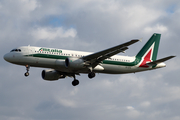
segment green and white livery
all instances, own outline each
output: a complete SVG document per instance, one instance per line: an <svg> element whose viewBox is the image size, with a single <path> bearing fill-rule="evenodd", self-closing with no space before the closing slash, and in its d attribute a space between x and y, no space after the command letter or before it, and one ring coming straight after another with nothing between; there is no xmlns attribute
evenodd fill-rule
<svg viewBox="0 0 180 120"><path fill-rule="evenodd" d="M171 56L167 57L157 60L157 57L160 40L161 34L154 33L151 37L139 52L136 56L131 57L116 55L117 54L124 51L128 49L128 45L129 46L141 40L135 39L130 41L102 51L94 53L68 50L51 48L42 47L26 46L19 47L4 55L4 59L9 62L14 64L26 66L26 71L25 76L29 76L29 70L30 66L32 67L36 67L51 68L42 71L42 78L45 80L52 81L64 78L68 76L74 78L71 85L75 86L79 84L79 82L76 78L76 75L80 75L82 73L88 74L88 77L91 78L95 77L95 73L117 74L121 74L132 73L150 70L161 68L166 66L164 62L176 56Z"/></svg>

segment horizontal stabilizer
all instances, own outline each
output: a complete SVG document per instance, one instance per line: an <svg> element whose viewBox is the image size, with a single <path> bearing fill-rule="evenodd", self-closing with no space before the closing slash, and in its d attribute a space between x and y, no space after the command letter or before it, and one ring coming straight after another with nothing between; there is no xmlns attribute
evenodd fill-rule
<svg viewBox="0 0 180 120"><path fill-rule="evenodd" d="M152 62L146 64L149 66L153 66L166 61L172 58L177 57L175 56L168 56L170 57L166 57Z"/></svg>

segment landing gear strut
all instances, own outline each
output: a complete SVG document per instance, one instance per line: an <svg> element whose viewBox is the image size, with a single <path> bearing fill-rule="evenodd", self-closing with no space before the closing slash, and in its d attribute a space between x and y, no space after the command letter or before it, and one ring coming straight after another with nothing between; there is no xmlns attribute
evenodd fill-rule
<svg viewBox="0 0 180 120"><path fill-rule="evenodd" d="M74 80L72 81L72 85L75 86L76 86L80 83L79 82L76 78L74 74L73 76Z"/></svg>
<svg viewBox="0 0 180 120"><path fill-rule="evenodd" d="M27 76L25 77L29 76L29 72L30 66L28 65L25 66L27 71L24 75Z"/></svg>

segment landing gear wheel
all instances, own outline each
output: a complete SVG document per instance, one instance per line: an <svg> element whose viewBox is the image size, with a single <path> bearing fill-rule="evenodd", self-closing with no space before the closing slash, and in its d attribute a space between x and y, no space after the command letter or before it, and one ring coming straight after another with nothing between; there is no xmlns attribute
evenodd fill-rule
<svg viewBox="0 0 180 120"><path fill-rule="evenodd" d="M80 83L79 82L78 80L74 80L73 82L72 80L72 85L75 86L76 86Z"/></svg>
<svg viewBox="0 0 180 120"><path fill-rule="evenodd" d="M95 73L94 72L90 72L88 75L88 76L90 79L95 77Z"/></svg>
<svg viewBox="0 0 180 120"><path fill-rule="evenodd" d="M29 73L27 71L24 75L27 77L28 75L29 77Z"/></svg>

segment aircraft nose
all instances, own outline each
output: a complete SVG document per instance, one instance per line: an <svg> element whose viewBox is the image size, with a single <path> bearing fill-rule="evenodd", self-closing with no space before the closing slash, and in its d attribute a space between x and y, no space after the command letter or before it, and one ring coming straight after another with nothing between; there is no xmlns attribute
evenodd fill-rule
<svg viewBox="0 0 180 120"><path fill-rule="evenodd" d="M9 62L10 59L10 55L8 53L4 55L4 60L5 60Z"/></svg>

